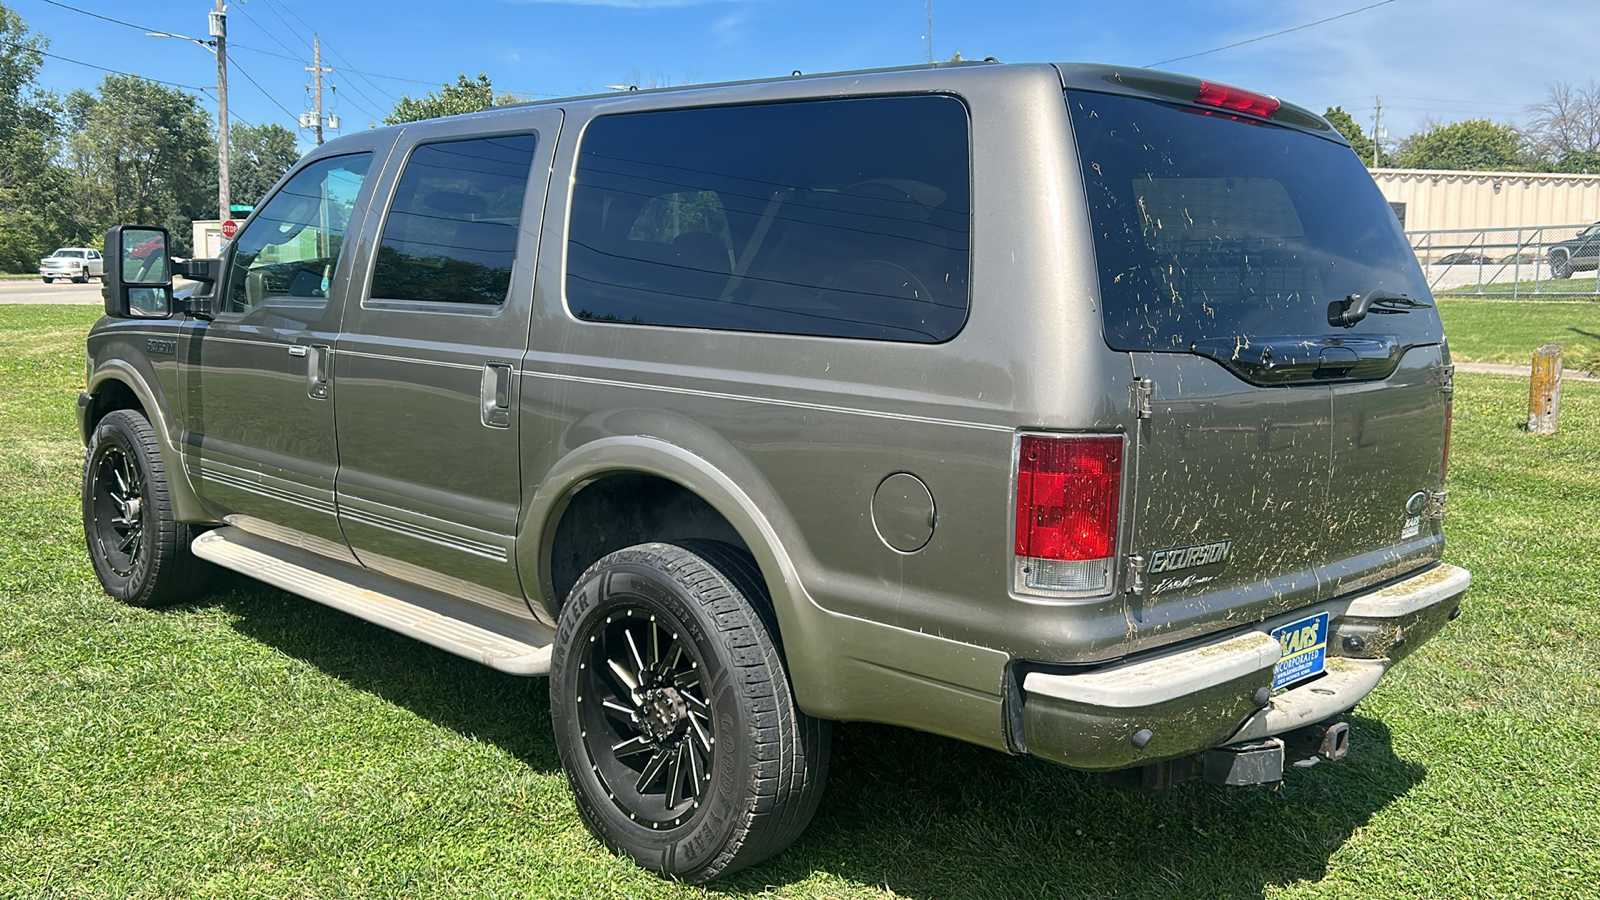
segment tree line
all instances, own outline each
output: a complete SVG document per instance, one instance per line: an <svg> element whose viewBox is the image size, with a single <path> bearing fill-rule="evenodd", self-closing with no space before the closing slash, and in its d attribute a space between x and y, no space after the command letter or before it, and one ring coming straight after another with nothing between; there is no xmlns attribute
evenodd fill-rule
<svg viewBox="0 0 1600 900"><path fill-rule="evenodd" d="M191 252L191 220L217 218L216 124L195 95L136 76L106 75L94 91L74 90L65 96L40 88L37 78L49 39L30 30L19 14L0 3L0 272L36 272L39 258L62 246L98 246L107 227L121 221L167 226L180 253ZM282 126L234 124L230 129L230 191L237 202L249 203L260 197L299 157L296 134Z"/></svg>
<svg viewBox="0 0 1600 900"><path fill-rule="evenodd" d="M1546 100L1528 107L1526 124L1523 128L1483 119L1446 123L1432 120L1393 147L1374 147L1374 142L1342 107L1329 108L1323 116L1343 134L1361 159L1373 168L1390 168L1600 174L1600 85L1592 80L1583 87L1559 81L1547 87Z"/></svg>

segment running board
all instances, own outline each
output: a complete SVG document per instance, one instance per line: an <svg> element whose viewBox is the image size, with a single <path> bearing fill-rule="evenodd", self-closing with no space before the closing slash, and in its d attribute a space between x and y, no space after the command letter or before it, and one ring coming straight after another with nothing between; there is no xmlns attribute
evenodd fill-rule
<svg viewBox="0 0 1600 900"><path fill-rule="evenodd" d="M531 618L523 619L408 584L385 575L295 548L228 526L207 532L193 541L192 550L196 557L512 675L549 675L553 630Z"/></svg>

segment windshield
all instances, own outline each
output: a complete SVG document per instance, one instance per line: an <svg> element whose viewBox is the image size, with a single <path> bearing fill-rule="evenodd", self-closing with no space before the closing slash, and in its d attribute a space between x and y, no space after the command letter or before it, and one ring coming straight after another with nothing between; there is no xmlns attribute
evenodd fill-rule
<svg viewBox="0 0 1600 900"><path fill-rule="evenodd" d="M1348 329L1329 325L1328 304L1378 289L1431 304L1429 289L1396 219L1358 158L1348 147L1285 127L1120 95L1071 91L1067 92L1093 223L1107 343L1118 350L1187 351L1195 341L1270 335L1393 335L1402 346L1442 341L1439 319L1431 307L1373 316Z"/></svg>
<svg viewBox="0 0 1600 900"><path fill-rule="evenodd" d="M83 251L71 250L58 250L52 255L55 257L60 257L83 258Z"/></svg>

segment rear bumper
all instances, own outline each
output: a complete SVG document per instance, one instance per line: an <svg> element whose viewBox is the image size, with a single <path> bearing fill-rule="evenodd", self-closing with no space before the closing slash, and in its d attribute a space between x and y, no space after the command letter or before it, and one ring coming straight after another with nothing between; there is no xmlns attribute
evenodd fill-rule
<svg viewBox="0 0 1600 900"><path fill-rule="evenodd" d="M1215 641L1080 674L1029 672L1022 681L1021 750L1077 769L1117 770L1176 758L1226 744L1279 735L1348 711L1370 692L1393 663L1431 637L1454 615L1471 579L1468 571L1443 563L1384 587L1298 611ZM1278 626L1324 610L1330 614L1327 668L1323 675L1279 693L1270 691L1280 646L1269 634Z"/></svg>

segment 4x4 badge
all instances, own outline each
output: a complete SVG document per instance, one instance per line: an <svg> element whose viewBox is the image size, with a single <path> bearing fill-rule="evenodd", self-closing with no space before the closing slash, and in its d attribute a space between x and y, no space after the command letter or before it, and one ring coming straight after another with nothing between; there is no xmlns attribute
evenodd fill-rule
<svg viewBox="0 0 1600 900"><path fill-rule="evenodd" d="M1152 574L1175 571L1223 562L1228 559L1231 548L1231 540L1222 540L1205 544L1167 549L1156 551L1151 555L1148 572Z"/></svg>

